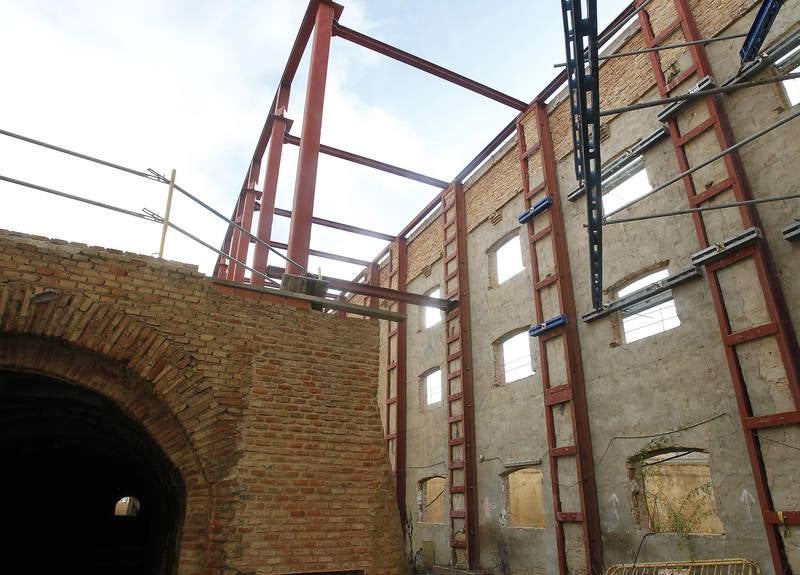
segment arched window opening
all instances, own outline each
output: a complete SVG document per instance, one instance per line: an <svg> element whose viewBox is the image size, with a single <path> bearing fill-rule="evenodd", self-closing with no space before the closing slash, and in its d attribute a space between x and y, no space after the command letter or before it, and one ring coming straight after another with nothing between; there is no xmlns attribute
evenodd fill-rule
<svg viewBox="0 0 800 575"><path fill-rule="evenodd" d="M638 458L633 462L634 498L634 510L641 528L649 528L652 532L692 534L724 534L724 526L720 517L712 481L709 454L701 450L689 448L670 448Z"/></svg>
<svg viewBox="0 0 800 575"><path fill-rule="evenodd" d="M138 514L141 507L140 501L136 497L126 496L119 499L116 504L114 510L114 515L118 517L136 517Z"/></svg>

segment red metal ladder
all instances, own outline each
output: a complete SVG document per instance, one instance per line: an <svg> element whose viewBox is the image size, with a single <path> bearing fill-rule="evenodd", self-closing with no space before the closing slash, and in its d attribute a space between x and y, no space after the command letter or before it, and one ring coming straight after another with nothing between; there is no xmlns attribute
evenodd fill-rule
<svg viewBox="0 0 800 575"><path fill-rule="evenodd" d="M758 432L763 429L800 424L800 357L796 338L766 240L756 236L753 241L732 249L725 256L705 266L740 415L771 556L776 573L790 573L780 531L781 525L800 525L800 511L775 511L767 472ZM787 412L755 415L737 350L740 345L772 337L778 348L792 398L793 408ZM731 309L727 307L722 286L725 280L719 273L746 260L752 262L757 284L761 287L769 321L736 331L731 326ZM707 117L682 134L676 113L669 117L667 124L681 172L690 169L686 146L712 129L721 150L734 144L731 129L718 96L708 96L704 100ZM701 206L716 196L731 190L737 202L750 199L751 195L740 158L737 151L724 156L726 177L699 193L692 175L682 179L690 207ZM674 34L682 33L687 42L701 39L687 0L673 0L676 16L662 30L654 31L648 9L638 13L645 42L648 47L660 45ZM661 97L667 97L688 79L712 77L712 71L703 45L699 44L688 48L693 62L673 79L667 79L658 52L649 54L651 64ZM692 217L700 247L705 248L722 240L709 226L702 213L693 213ZM738 208L743 229L760 228L758 212L754 204ZM694 113L702 113L702 104L691 107ZM643 5L643 0L637 0L637 6Z"/></svg>
<svg viewBox="0 0 800 575"><path fill-rule="evenodd" d="M470 569L477 568L479 563L478 532L477 479L475 454L474 405L471 334L469 304L469 281L467 269L466 223L464 190L461 184L451 184L442 196L443 246L444 266L444 298L457 300L458 304L445 315L446 360L444 373L448 426L448 483L451 566Z"/></svg>
<svg viewBox="0 0 800 575"><path fill-rule="evenodd" d="M602 572L602 550L599 515L581 356L577 330L577 321L561 203L546 104L537 100L517 121L518 146L526 213L519 219L527 226L533 283L536 323L531 333L541 330L538 342L544 398L559 573L564 574L584 569L589 573ZM561 465L575 470L575 482L579 495L579 508L564 509L558 471ZM584 565L576 565L576 558L567 556L567 523L580 525L581 537L575 537L583 547ZM555 408L570 410L573 442L566 445L559 440L554 414ZM531 187L531 160L539 157L541 182ZM544 296L557 306L553 318L544 317ZM548 258L540 256L540 250L552 250L554 266L549 270L545 268ZM526 145L526 130L537 135L536 143ZM536 126L526 126L525 120L533 112ZM554 365L566 365L565 373L559 373Z"/></svg>
<svg viewBox="0 0 800 575"><path fill-rule="evenodd" d="M406 439L406 386L407 382L406 359L406 321L388 322L386 380L385 421L385 438L395 481L397 503L404 526L406 522L405 483ZM395 248L389 251L388 264L388 287L402 291L406 290L407 268L407 239L400 237L395 241ZM405 303L388 299L390 311L405 313L406 309ZM376 272L374 268L370 270L370 281L377 279L373 277Z"/></svg>

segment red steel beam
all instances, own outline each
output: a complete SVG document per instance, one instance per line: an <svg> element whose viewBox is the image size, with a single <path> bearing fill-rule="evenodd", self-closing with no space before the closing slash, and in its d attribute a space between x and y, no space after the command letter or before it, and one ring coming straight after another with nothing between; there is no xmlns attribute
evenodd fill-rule
<svg viewBox="0 0 800 575"><path fill-rule="evenodd" d="M301 274L308 261L311 230L316 183L325 92L333 24L335 13L333 3L321 2L317 7L315 18L313 43L311 53L310 68L307 87L301 139L294 191L293 214L290 225L287 257L298 264L288 263L288 271L293 274Z"/></svg>
<svg viewBox="0 0 800 575"><path fill-rule="evenodd" d="M307 255L311 255L326 259L338 261L366 267L372 262L368 261L318 250L312 249L307 249ZM277 249L281 249L288 250L289 246L288 244L279 242L273 240L269 242L271 246ZM290 268L294 267L289 264L289 273L293 273ZM302 269L298 273L303 274ZM305 264L307 266L307 256Z"/></svg>
<svg viewBox="0 0 800 575"><path fill-rule="evenodd" d="M527 109L528 104L492 88L426 60L344 26L336 22L334 26L334 35L398 61L423 71L498 102L520 111Z"/></svg>
<svg viewBox="0 0 800 575"><path fill-rule="evenodd" d="M379 161L326 145L319 145L319 151L324 154L378 170L382 171L440 188L449 185L445 181ZM302 139L290 134L286 134L285 139L286 143L302 147Z"/></svg>
<svg viewBox="0 0 800 575"><path fill-rule="evenodd" d="M356 294L367 296L371 298L386 299L418 306L435 308L444 311L450 310L457 304L457 300L450 300L432 297L384 287L374 284L359 283L338 278L323 276L322 279L327 282L330 288ZM270 277L280 279L286 271L282 268L268 265L266 273Z"/></svg>
<svg viewBox="0 0 800 575"><path fill-rule="evenodd" d="M277 108L273 112L274 117L270 138L271 142L267 158L267 162L263 193L262 194L257 237L268 244L271 237L273 218L274 213L283 144L282 134L288 130L288 124L284 114L288 104L290 89L287 85L279 88ZM266 269L268 258L268 251L265 245L256 243L253 264L254 269L261 271ZM253 273L253 284L258 285L263 285L263 278Z"/></svg>
<svg viewBox="0 0 800 575"><path fill-rule="evenodd" d="M311 223L331 228L371 237L388 241L394 241L396 236L343 223L314 216ZM292 211L274 207L274 214L291 219Z"/></svg>

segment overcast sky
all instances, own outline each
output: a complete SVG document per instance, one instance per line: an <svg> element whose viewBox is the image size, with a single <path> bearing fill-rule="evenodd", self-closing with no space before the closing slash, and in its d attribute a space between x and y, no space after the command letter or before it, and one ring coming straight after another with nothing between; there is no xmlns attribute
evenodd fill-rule
<svg viewBox="0 0 800 575"><path fill-rule="evenodd" d="M114 1L74 0L0 0L0 63L4 88L0 93L0 127L141 170L177 171L177 182L224 213L230 215L306 4L303 0L243 0L226 2L165 0ZM516 114L514 110L343 41L334 38L324 112L323 142L449 181ZM527 102L555 76L553 63L564 59L559 0L346 0L342 23L487 84ZM0 181L0 228L151 254L158 251L160 226ZM314 208L316 215L394 234L435 195L434 188L322 156ZM144 207L163 214L167 187L0 136L0 174L139 211ZM371 260L385 243L315 226L311 247ZM171 219L217 247L221 244L226 225L177 195ZM209 274L217 255L170 231L165 257L198 265ZM286 146L276 205L291 210L297 149ZM291 132L299 135L307 74L306 57L294 81L288 116L296 121ZM351 279L359 269L354 266L311 258L310 269ZM603 27L628 3L621 0L603 0L600 20ZM286 241L288 220L276 217L272 238Z"/></svg>

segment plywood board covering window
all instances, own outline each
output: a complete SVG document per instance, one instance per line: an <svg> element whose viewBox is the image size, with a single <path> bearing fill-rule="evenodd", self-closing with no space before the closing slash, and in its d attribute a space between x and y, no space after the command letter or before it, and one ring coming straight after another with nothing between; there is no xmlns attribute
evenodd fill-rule
<svg viewBox="0 0 800 575"><path fill-rule="evenodd" d="M666 291L627 309L622 314L622 322L625 341L629 343L681 326L674 300L671 291ZM623 297L659 281L669 276L667 268L646 275L618 290L618 297Z"/></svg>
<svg viewBox="0 0 800 575"><path fill-rule="evenodd" d="M506 525L510 527L529 528L544 528L544 515L542 495L542 486L543 476L542 472L534 469L525 468L514 471L506 475Z"/></svg>
<svg viewBox="0 0 800 575"><path fill-rule="evenodd" d="M660 454L640 461L638 465L638 490L636 494L638 509L646 511L646 527L655 532L691 534L720 534L724 532L724 527L718 511L712 480L708 454L703 452L687 450L681 451L677 450Z"/></svg>
<svg viewBox="0 0 800 575"><path fill-rule="evenodd" d="M444 502L446 498L444 493L446 488L446 478L437 476L426 479L420 482L418 496L420 503L420 521L428 523L445 523L445 515Z"/></svg>

